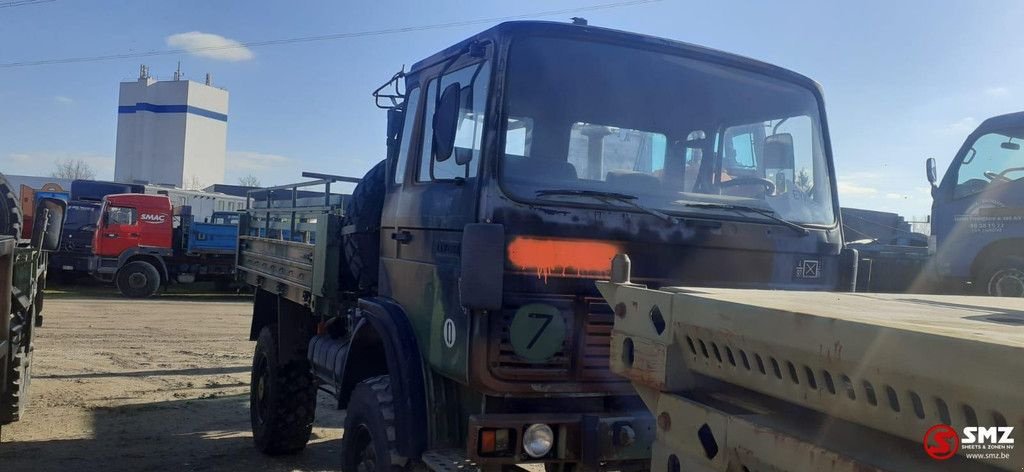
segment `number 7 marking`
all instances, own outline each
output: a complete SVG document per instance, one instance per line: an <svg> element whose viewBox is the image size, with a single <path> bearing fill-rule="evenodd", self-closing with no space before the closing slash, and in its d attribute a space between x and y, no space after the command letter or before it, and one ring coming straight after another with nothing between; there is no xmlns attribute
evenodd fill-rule
<svg viewBox="0 0 1024 472"><path fill-rule="evenodd" d="M553 315L545 313L529 313L529 317L533 319L544 319L544 321L527 346L527 349L532 349L532 348L538 340L542 334L550 324L554 317Z"/></svg>

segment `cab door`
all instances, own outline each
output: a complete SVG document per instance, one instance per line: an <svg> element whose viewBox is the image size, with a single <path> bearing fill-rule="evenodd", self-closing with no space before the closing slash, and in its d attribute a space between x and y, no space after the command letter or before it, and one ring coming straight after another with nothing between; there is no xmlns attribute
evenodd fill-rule
<svg viewBox="0 0 1024 472"><path fill-rule="evenodd" d="M97 236L94 251L97 255L109 257L117 257L127 249L138 247L141 235L141 231L137 208L133 207L107 204L100 220L101 226L97 231Z"/></svg>
<svg viewBox="0 0 1024 472"><path fill-rule="evenodd" d="M490 79L490 62L467 56L452 62L445 69L440 65L407 82L409 102L402 140L382 219L382 265L380 290L403 306L409 316L427 358L434 368L456 379L466 379L469 323L459 301L458 290L462 231L467 224L475 222L478 205L485 109ZM454 151L446 159L435 153L434 114L443 91L454 84L458 87L459 105ZM416 109L415 119L410 113Z"/></svg>

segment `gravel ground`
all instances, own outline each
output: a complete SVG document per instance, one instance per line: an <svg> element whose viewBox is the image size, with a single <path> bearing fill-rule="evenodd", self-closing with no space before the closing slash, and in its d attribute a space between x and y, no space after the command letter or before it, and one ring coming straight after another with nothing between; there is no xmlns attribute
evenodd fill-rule
<svg viewBox="0 0 1024 472"><path fill-rule="evenodd" d="M265 458L252 447L248 403L249 367L254 344L248 340L251 302L247 297L229 296L171 295L144 301L120 299L115 295L54 293L46 300L44 326L37 332L30 405L25 419L3 428L0 444L0 471L67 471L234 470L279 471L337 469L343 413L334 409L327 394L320 396L313 438L305 451L295 456Z"/></svg>

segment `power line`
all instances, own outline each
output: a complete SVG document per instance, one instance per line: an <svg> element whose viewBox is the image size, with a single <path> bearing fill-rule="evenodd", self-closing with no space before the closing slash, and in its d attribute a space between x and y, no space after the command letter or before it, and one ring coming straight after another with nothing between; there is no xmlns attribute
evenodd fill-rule
<svg viewBox="0 0 1024 472"><path fill-rule="evenodd" d="M12 1L4 2L0 2L0 9L5 8L9 8L21 6L25 6L53 2L57 0L14 0Z"/></svg>
<svg viewBox="0 0 1024 472"><path fill-rule="evenodd" d="M441 29L521 19L562 15L660 2L662 0L628 0L573 8L499 17L495 17L435 24L356 32L246 42L230 45L199 47L201 48L157 50L145 52L77 57L4 63L0 63L0 68L10 68L57 64L80 63L133 58L183 54L208 51L214 51L311 42L325 41ZM55 1L53 0L20 0L24 1Z"/></svg>

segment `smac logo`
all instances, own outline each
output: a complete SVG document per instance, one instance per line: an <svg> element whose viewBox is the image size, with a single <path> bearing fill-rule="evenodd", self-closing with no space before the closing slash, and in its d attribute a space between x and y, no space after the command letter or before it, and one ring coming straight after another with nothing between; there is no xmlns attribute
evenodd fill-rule
<svg viewBox="0 0 1024 472"><path fill-rule="evenodd" d="M167 215L165 214L158 214L142 213L140 216L140 220L143 222L153 224L161 224L166 221Z"/></svg>

